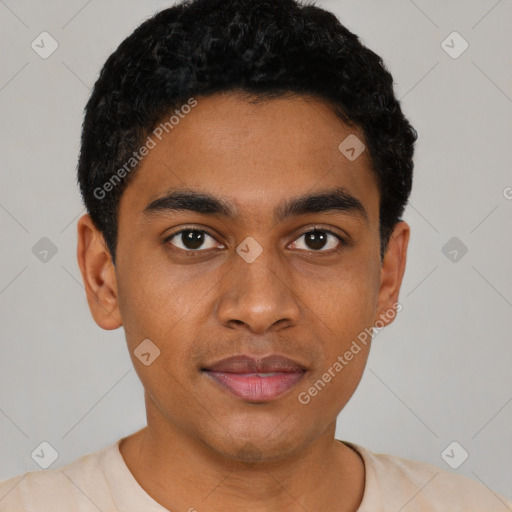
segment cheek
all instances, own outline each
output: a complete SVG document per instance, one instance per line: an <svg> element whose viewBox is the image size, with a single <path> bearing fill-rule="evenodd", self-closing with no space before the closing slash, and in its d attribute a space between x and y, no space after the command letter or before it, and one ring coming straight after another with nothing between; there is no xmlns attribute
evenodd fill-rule
<svg viewBox="0 0 512 512"><path fill-rule="evenodd" d="M309 303L320 319L324 319L334 332L344 332L344 337L357 334L350 329L364 328L372 323L377 305L379 284L379 274L369 263L359 262L354 264L346 265L324 272L320 279L308 280L308 289Z"/></svg>
<svg viewBox="0 0 512 512"><path fill-rule="evenodd" d="M187 350L187 341L198 338L202 327L206 325L210 312L215 290L222 273L214 269L207 272L192 265L180 268L161 261L148 263L140 257L138 263L127 265L119 269L118 294L120 310L128 344L132 351L143 340L149 338L161 349L161 362L168 357L168 347L172 346L172 358L171 365L176 365L181 351Z"/></svg>
<svg viewBox="0 0 512 512"><path fill-rule="evenodd" d="M365 367L371 343L371 333L377 305L378 279L372 266L364 261L330 273L329 279L324 279L320 286L311 287L309 303L312 313L312 319L318 330L323 352L320 363L312 374L308 386L312 393L322 395L318 402L331 405L342 406L349 399L359 382ZM323 389L324 383L328 390L320 392L317 388Z"/></svg>
<svg viewBox="0 0 512 512"><path fill-rule="evenodd" d="M129 265L120 266L118 284L118 300L124 328L127 332L127 338L130 338L130 334L136 333L138 337L142 336L150 338L157 337L160 333L178 320L179 313L183 314L186 310L187 295L189 288L182 286L178 279L169 274L169 268L163 265L148 264L145 260L131 261Z"/></svg>
<svg viewBox="0 0 512 512"><path fill-rule="evenodd" d="M325 285L324 292L316 303L312 322L316 325L315 331L320 332L319 339L322 354L308 379L301 388L302 394L298 396L299 403L312 408L321 421L333 420L339 412L346 404L359 384L365 368L371 344L371 327L373 322L376 299L374 290L370 282L344 279L340 283Z"/></svg>

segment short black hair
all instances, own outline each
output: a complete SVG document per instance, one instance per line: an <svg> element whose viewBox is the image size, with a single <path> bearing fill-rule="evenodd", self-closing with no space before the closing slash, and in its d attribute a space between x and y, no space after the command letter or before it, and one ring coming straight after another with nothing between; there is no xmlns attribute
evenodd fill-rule
<svg viewBox="0 0 512 512"><path fill-rule="evenodd" d="M362 128L380 193L380 238L382 259L395 224L400 221L412 187L414 144L418 136L403 114L393 91L393 79L380 57L369 49L330 12L299 0L186 0L156 14L144 22L120 44L104 64L85 109L78 166L78 179L84 203L95 225L103 235L112 258L115 263L119 204L124 189L136 171L141 149L148 136L162 120L197 97L223 92L240 92L262 100L293 94L311 96L328 101L345 124Z"/></svg>

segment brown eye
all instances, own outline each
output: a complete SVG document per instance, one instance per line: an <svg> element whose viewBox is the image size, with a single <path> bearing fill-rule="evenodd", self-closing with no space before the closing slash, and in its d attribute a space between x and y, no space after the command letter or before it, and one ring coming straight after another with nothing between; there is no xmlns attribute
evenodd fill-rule
<svg viewBox="0 0 512 512"><path fill-rule="evenodd" d="M187 251L192 251L205 250L214 248L216 243L214 238L205 231L194 229L186 229L173 234L165 240L178 248Z"/></svg>
<svg viewBox="0 0 512 512"><path fill-rule="evenodd" d="M311 250L317 252L328 252L331 250L336 250L344 242L340 236L327 230L315 229L302 234L297 240L304 239L304 243L292 242L296 246L292 248L303 250Z"/></svg>

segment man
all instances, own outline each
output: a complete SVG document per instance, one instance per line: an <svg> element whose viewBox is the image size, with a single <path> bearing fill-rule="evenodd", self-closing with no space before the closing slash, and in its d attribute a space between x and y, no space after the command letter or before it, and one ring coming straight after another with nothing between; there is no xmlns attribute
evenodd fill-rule
<svg viewBox="0 0 512 512"><path fill-rule="evenodd" d="M391 323L400 307L399 293L406 262L410 228L401 218L412 186L414 131L403 115L392 89L392 78L377 55L365 47L328 12L290 0L196 0L162 11L141 25L107 60L86 108L78 175L87 213L78 221L78 260L93 317L102 329L124 328L133 363L144 387L148 426L102 450L84 456L62 468L25 474L0 484L0 511L104 511L113 512L244 511L248 512L507 511L512 505L478 482L422 463L372 453L359 445L334 439L337 416L352 396L362 376L370 348L372 330Z"/></svg>

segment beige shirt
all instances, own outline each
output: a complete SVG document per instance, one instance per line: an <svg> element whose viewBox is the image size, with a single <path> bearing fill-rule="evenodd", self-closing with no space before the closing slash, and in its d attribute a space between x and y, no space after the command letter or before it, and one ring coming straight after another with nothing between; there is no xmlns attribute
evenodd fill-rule
<svg viewBox="0 0 512 512"><path fill-rule="evenodd" d="M119 441L101 450L83 456L60 468L29 472L0 482L0 512L168 512L149 495L137 482L125 463L119 449ZM344 442L360 453L364 461L366 474L364 496L358 512L499 512L512 511L512 503L477 481L438 468L432 465L382 454L375 454L356 444Z"/></svg>

